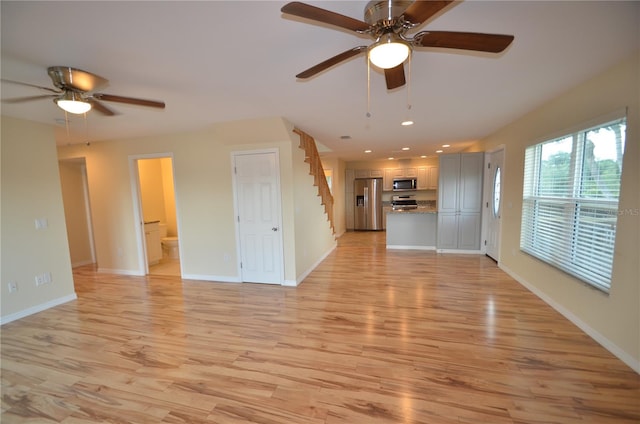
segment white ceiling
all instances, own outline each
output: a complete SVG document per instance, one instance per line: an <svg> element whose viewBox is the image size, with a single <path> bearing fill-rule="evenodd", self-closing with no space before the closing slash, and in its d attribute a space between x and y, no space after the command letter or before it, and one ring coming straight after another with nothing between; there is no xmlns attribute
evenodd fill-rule
<svg viewBox="0 0 640 424"><path fill-rule="evenodd" d="M66 132L63 112L48 99L1 105L3 114L55 125L58 144L100 141L202 129L216 122L282 116L348 161L433 154L445 142L453 152L495 131L548 100L595 75L637 50L640 45L640 1L467 1L455 3L413 32L428 29L513 34L516 40L501 56L439 49L415 49L412 61L410 86L387 91L382 73L371 71L370 115L367 119L367 65L363 54L303 82L294 75L351 47L370 44L370 40L349 32L284 15L279 11L286 1L157 1L127 2L113 1L43 2L1 1L1 78L52 87L45 68L55 65L71 66L97 74L109 80L104 93L166 101L164 111L115 103L106 104L121 114L109 118L90 111L86 119L73 117ZM314 5L362 20L366 1L309 1ZM35 88L2 82L2 99L47 94ZM410 116L416 123L411 127L400 127L400 122ZM403 147L411 147L410 153L397 153ZM365 156L364 149L374 150Z"/></svg>

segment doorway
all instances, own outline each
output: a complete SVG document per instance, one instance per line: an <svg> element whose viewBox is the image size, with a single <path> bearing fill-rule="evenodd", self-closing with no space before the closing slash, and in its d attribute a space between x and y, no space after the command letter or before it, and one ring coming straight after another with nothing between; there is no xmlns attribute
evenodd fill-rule
<svg viewBox="0 0 640 424"><path fill-rule="evenodd" d="M485 154L485 179L484 183L485 201L485 242L485 254L499 263L500 253L500 245L501 219L503 206L502 195L503 191L504 167L504 148L500 148Z"/></svg>
<svg viewBox="0 0 640 424"><path fill-rule="evenodd" d="M139 214L141 218L142 241L144 248L145 274L154 275L160 275L181 276L181 267L173 169L173 161L171 156L162 155L135 159L137 172Z"/></svg>
<svg viewBox="0 0 640 424"><path fill-rule="evenodd" d="M238 226L238 243L239 249L241 281L248 282L274 284L282 284L284 263L283 244L282 238L280 185L279 176L278 150L266 150L257 152L239 152L233 153L235 204Z"/></svg>
<svg viewBox="0 0 640 424"><path fill-rule="evenodd" d="M59 170L65 217L71 264L73 268L96 263L96 259L88 184L85 158L59 160Z"/></svg>

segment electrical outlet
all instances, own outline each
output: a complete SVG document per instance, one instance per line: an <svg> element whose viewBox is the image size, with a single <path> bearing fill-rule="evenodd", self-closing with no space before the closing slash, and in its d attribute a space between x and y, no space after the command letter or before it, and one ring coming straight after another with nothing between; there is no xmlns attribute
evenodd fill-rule
<svg viewBox="0 0 640 424"><path fill-rule="evenodd" d="M35 228L39 230L46 229L48 228L48 220L45 218L37 218L39 219L35 219Z"/></svg>
<svg viewBox="0 0 640 424"><path fill-rule="evenodd" d="M35 275L35 280L36 286L40 286L44 284L48 284L52 283L52 276L51 272L44 272L46 273Z"/></svg>
<svg viewBox="0 0 640 424"><path fill-rule="evenodd" d="M8 284L8 289L9 293L14 293L18 291L18 287L16 282L12 281L11 280Z"/></svg>

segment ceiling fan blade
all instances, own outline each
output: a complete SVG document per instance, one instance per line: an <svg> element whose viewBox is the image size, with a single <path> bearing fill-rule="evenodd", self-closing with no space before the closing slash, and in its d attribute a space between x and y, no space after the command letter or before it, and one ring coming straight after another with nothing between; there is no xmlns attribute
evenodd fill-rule
<svg viewBox="0 0 640 424"><path fill-rule="evenodd" d="M299 2L291 2L281 8L281 12L292 15L313 20L358 32L363 32L369 29L369 24L359 20L327 10Z"/></svg>
<svg viewBox="0 0 640 424"><path fill-rule="evenodd" d="M2 100L3 103L12 104L14 104L37 100L48 98L54 98L58 96L56 95L37 95L35 96L31 96L15 98L7 99Z"/></svg>
<svg viewBox="0 0 640 424"><path fill-rule="evenodd" d="M95 110L100 113L107 116L113 116L117 114L112 110L111 109L106 107L105 105L94 99L89 99L88 101L90 102L93 110Z"/></svg>
<svg viewBox="0 0 640 424"><path fill-rule="evenodd" d="M26 86L36 88L59 94L63 92L60 90L53 89L48 87L40 86L32 84L16 81L5 79L1 79L2 82L6 82L8 83Z"/></svg>
<svg viewBox="0 0 640 424"><path fill-rule="evenodd" d="M316 65L296 75L296 78L305 79L315 75L341 62L342 62L367 50L367 46L359 46L339 54Z"/></svg>
<svg viewBox="0 0 640 424"><path fill-rule="evenodd" d="M453 2L453 0L421 1L420 0L412 3L403 13L404 19L415 25L417 25L424 22L436 14L441 10Z"/></svg>
<svg viewBox="0 0 640 424"><path fill-rule="evenodd" d="M393 68L386 69L384 70L387 89L391 90L403 86L406 82L405 78L404 67L402 63L401 64Z"/></svg>
<svg viewBox="0 0 640 424"><path fill-rule="evenodd" d="M492 34L461 32L439 31L424 31L415 35L413 44L417 46L428 47L437 47L479 51L495 53L501 52L507 48L513 40L515 36L509 35Z"/></svg>
<svg viewBox="0 0 640 424"><path fill-rule="evenodd" d="M96 100L116 102L128 104L144 106L165 109L165 102L149 100L127 97L107 94L99 93L95 93L91 96Z"/></svg>

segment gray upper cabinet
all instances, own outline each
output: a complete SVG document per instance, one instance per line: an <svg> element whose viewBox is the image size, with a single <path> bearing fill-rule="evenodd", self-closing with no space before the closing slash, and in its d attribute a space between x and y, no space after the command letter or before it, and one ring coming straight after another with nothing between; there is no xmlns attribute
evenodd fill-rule
<svg viewBox="0 0 640 424"><path fill-rule="evenodd" d="M480 250L482 193L483 181L484 153L473 153L450 154L440 155L438 201L438 230L437 249Z"/></svg>

